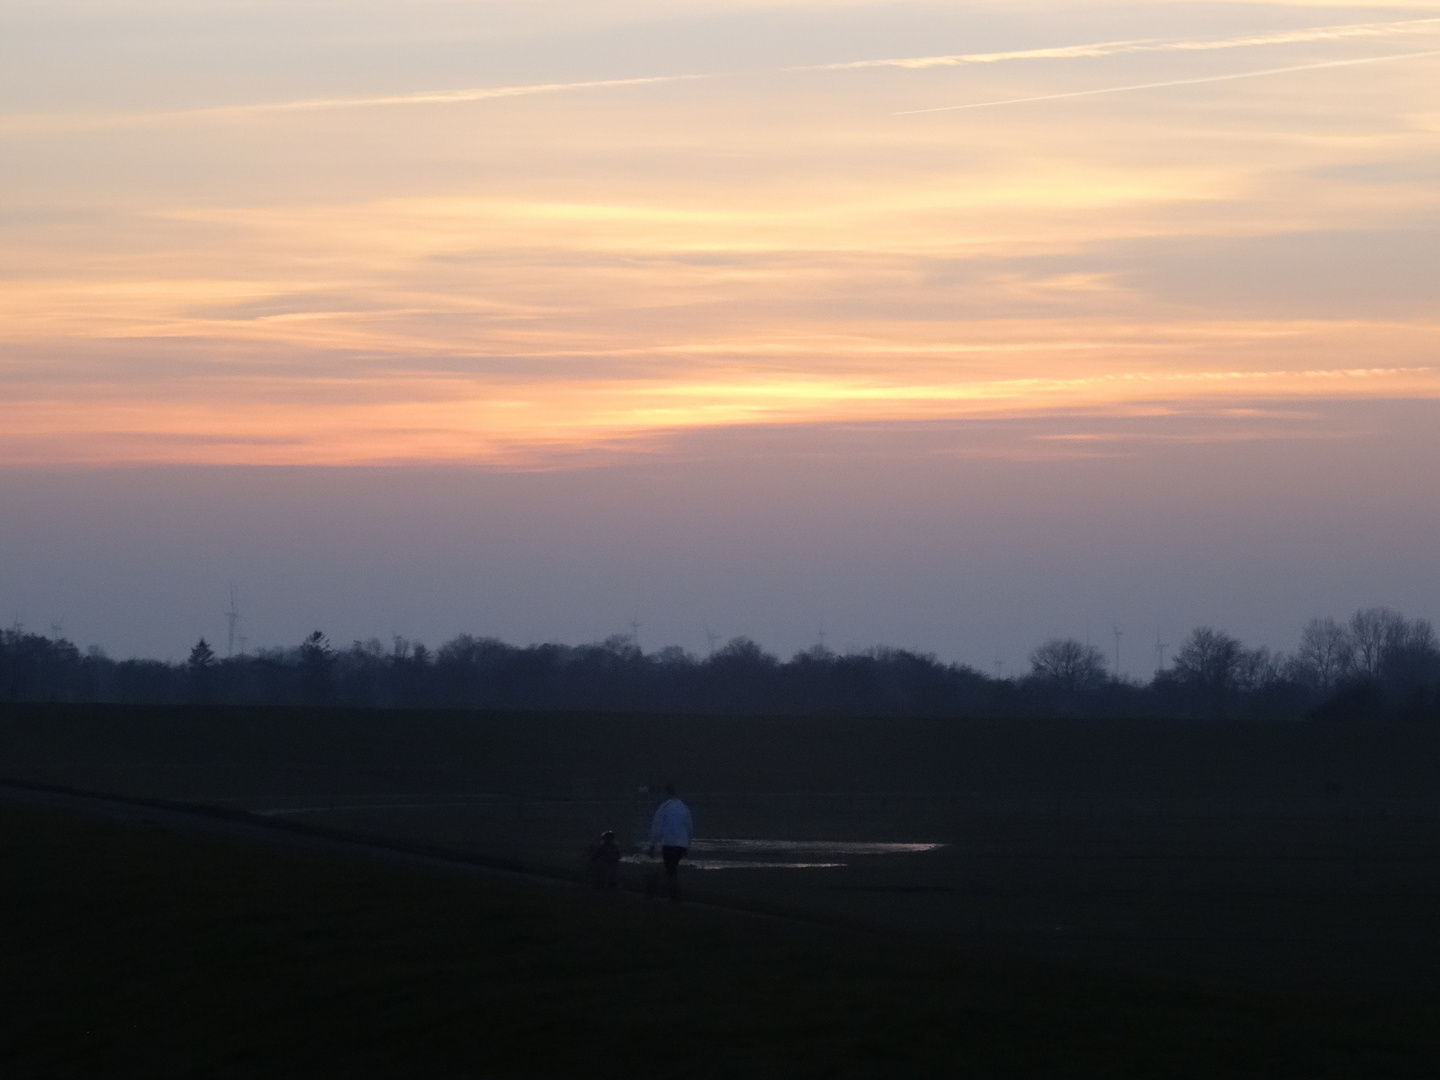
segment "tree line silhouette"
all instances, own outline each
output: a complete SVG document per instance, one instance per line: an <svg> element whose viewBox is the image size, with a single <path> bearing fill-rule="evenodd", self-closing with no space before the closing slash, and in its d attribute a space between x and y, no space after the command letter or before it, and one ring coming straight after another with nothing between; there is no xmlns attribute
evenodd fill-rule
<svg viewBox="0 0 1440 1080"><path fill-rule="evenodd" d="M1208 626L1192 630L1170 664L1146 682L1116 676L1098 648L1071 638L1053 638L1032 651L1027 675L1006 679L907 650L882 647L841 654L819 646L782 660L742 637L702 658L674 646L645 654L631 638L617 636L596 644L514 646L495 639L461 635L435 650L398 638L388 648L375 639L338 649L318 630L296 646L222 658L201 638L183 664L141 659L113 660L96 647L83 652L70 641L14 629L0 630L0 700L13 702L424 707L535 711L633 711L718 714L961 717L1047 716L1062 717L1408 718L1440 721L1440 644L1430 623L1380 607L1358 610L1348 621L1313 619L1304 627L1294 654L1246 648L1238 639Z"/></svg>

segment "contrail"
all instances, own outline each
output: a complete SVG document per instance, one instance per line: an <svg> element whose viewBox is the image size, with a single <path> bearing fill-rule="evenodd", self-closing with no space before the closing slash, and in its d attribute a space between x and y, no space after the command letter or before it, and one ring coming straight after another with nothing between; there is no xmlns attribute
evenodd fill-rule
<svg viewBox="0 0 1440 1080"><path fill-rule="evenodd" d="M126 114L102 113L80 114L31 114L27 116L0 116L0 126L23 129L45 126L73 128L142 126L149 124L190 120L240 118L273 114L354 109L373 107L468 103L487 100L696 80L716 77L708 75L683 74L676 75L491 87L478 87L349 98L328 98L141 112Z"/></svg>
<svg viewBox="0 0 1440 1080"><path fill-rule="evenodd" d="M948 67L999 63L1017 60L1042 59L1064 59L1106 57L1128 52L1151 51L1161 48L1162 44L1152 39L1136 39L988 53L974 53L866 60L802 66L785 69L790 72L811 72L861 70L891 67L914 70L936 67Z"/></svg>
<svg viewBox="0 0 1440 1080"><path fill-rule="evenodd" d="M366 108L468 103L496 99L761 75L767 72L754 70L482 87L345 98L327 98L129 113L12 114L0 117L0 130L75 129L136 126L166 122ZM1234 38L1184 41L1125 40L1011 51L881 59L770 69L788 73L809 73L886 68L914 70L1030 60L1096 58L1135 53L1206 51L1397 35L1440 28L1440 17L1379 23L1342 24ZM1247 77L1309 69L1298 67L1239 75L1161 83L911 111L925 112L990 106ZM1361 60L1312 65L1324 67L1375 61ZM1384 57L1375 60L1406 58Z"/></svg>
<svg viewBox="0 0 1440 1080"><path fill-rule="evenodd" d="M1440 17L1392 22L1334 25L1234 38L1173 41L1150 39L1126 40L1003 52L960 54L856 61L786 69L792 71L834 71L894 67L911 70L930 68L990 64L1017 60L1091 58L1150 52L1205 51L1398 35L1440 28Z"/></svg>
<svg viewBox="0 0 1440 1080"><path fill-rule="evenodd" d="M1229 81L1324 69L1345 67L1428 57L1440 56L1440 49L1422 52L1353 59L1176 80L1093 89L1035 96L902 111L893 115L910 115L991 107L1066 99L1098 95Z"/></svg>
<svg viewBox="0 0 1440 1080"><path fill-rule="evenodd" d="M0 132L65 131L135 127L195 120L227 120L258 116L395 106L468 103L486 100L561 93L580 90L614 88L707 79L721 76L701 74L676 75L491 87L479 87L379 96L301 100L128 113L0 114Z"/></svg>
<svg viewBox="0 0 1440 1080"><path fill-rule="evenodd" d="M465 103L491 99L560 93L579 90L614 88L710 78L715 76L691 74L494 87L478 87L395 95L351 98L315 99L286 102L224 106L155 114L170 117L298 111L307 111L401 105Z"/></svg>

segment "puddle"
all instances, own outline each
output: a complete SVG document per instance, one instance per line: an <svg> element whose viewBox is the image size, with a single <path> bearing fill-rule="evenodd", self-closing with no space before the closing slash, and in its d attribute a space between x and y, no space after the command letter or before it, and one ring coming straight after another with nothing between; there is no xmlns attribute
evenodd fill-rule
<svg viewBox="0 0 1440 1080"><path fill-rule="evenodd" d="M769 869L807 869L836 868L846 866L844 862L789 862L770 860L758 860L746 861L688 857L682 865L688 869L703 870ZM650 859L642 855L623 856L622 863L660 865L660 858Z"/></svg>
<svg viewBox="0 0 1440 1080"><path fill-rule="evenodd" d="M842 858L922 853L944 847L938 842L806 841L762 839L696 838L689 850L685 865L696 870L783 869L813 869L836 868L848 865ZM622 861L637 864L656 862L642 853L625 857Z"/></svg>
<svg viewBox="0 0 1440 1080"><path fill-rule="evenodd" d="M880 855L917 853L934 850L944 846L940 843L906 842L820 841L746 839L716 839L696 838L690 851L698 853L722 853L744 855L822 854L836 856Z"/></svg>

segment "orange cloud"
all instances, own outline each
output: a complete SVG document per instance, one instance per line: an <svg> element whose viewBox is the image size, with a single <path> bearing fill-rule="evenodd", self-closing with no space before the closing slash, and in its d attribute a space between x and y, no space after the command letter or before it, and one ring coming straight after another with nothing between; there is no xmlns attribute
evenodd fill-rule
<svg viewBox="0 0 1440 1080"><path fill-rule="evenodd" d="M505 465L702 427L1120 411L1163 403L1436 395L1436 327L1424 245L1400 260L1395 237L1430 234L1440 196L1426 167L1440 147L1440 89L1428 64L1378 64L1354 53L1374 37L1432 30L1428 20L1099 44L924 56L832 78L808 63L742 80L542 79L470 91L274 95L282 106L221 110L177 100L171 113L236 122L5 133L8 183L0 226L0 462L192 461L290 463L456 460ZM923 117L892 115L926 102L1056 96L1142 82L1135 72L1159 58L1196 92ZM1284 79L1210 85L1220 45L1307 49ZM1265 260L1295 238L1327 242L1326 255Z"/></svg>

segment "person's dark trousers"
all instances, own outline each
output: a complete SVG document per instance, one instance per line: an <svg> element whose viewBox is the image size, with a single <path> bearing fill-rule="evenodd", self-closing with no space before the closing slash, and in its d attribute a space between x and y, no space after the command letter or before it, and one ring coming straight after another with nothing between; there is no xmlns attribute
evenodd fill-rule
<svg viewBox="0 0 1440 1080"><path fill-rule="evenodd" d="M661 852L666 874L670 900L677 902L681 899L681 894L678 876L678 869L680 861L684 858L687 852L687 848L678 846L663 846Z"/></svg>

